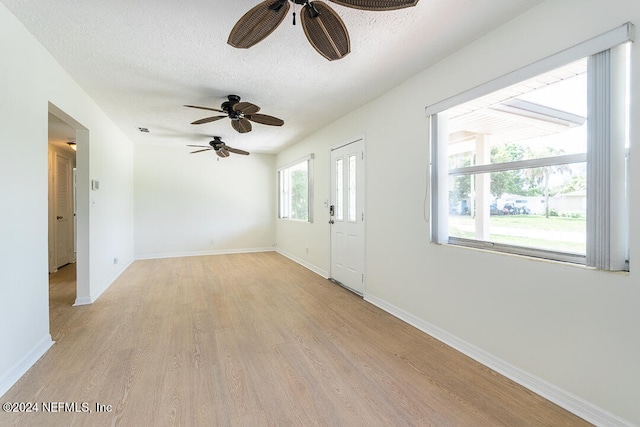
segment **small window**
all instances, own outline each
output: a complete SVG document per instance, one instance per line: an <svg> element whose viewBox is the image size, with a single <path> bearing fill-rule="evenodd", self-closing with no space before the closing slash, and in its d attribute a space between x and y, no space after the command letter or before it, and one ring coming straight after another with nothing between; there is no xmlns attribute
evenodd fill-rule
<svg viewBox="0 0 640 427"><path fill-rule="evenodd" d="M312 222L312 178L312 170L311 163L313 154L278 170L279 194L279 218L295 220L308 222Z"/></svg>

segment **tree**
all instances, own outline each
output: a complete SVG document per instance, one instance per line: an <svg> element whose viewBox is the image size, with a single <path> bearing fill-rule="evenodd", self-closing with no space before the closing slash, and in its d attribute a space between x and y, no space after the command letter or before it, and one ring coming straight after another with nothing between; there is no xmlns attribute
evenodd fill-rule
<svg viewBox="0 0 640 427"><path fill-rule="evenodd" d="M450 208L456 207L460 201L468 200L471 194L471 175L461 175L454 177L453 188L449 193L449 200ZM460 165L457 167L465 167L470 165L470 158L457 156L461 158L456 159Z"/></svg>
<svg viewBox="0 0 640 427"><path fill-rule="evenodd" d="M545 217L549 217L550 212L549 207L550 190L549 185L549 180L551 175L560 174L571 171L570 167L566 165L557 165L553 166L549 166L540 168L528 169L526 173L536 185L538 188L542 185L543 193L545 200ZM560 150L547 146L535 154L536 158L552 157L564 154L564 150Z"/></svg>
<svg viewBox="0 0 640 427"><path fill-rule="evenodd" d="M521 194L525 186L527 188L525 176L522 170L511 170L492 173L490 188L491 194L498 199L505 193L516 194ZM491 163L500 163L521 160L526 156L527 150L522 146L514 144L506 144L502 145L491 147Z"/></svg>
<svg viewBox="0 0 640 427"><path fill-rule="evenodd" d="M562 187L559 189L559 193L563 194L567 193L571 193L577 191L586 190L587 186L586 185L586 176L583 172L579 174L572 174L571 180L564 183Z"/></svg>

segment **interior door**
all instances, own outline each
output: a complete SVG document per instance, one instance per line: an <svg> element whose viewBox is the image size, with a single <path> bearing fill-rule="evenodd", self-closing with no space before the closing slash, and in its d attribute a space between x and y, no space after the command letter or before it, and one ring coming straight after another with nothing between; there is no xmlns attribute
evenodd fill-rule
<svg viewBox="0 0 640 427"><path fill-rule="evenodd" d="M54 177L54 206L55 218L54 222L55 236L55 269L75 261L74 215L73 186L73 165L71 159L57 153L55 157L54 168L55 172Z"/></svg>
<svg viewBox="0 0 640 427"><path fill-rule="evenodd" d="M331 278L346 287L361 295L364 291L364 149L363 139L350 143L331 150L330 228L331 232Z"/></svg>

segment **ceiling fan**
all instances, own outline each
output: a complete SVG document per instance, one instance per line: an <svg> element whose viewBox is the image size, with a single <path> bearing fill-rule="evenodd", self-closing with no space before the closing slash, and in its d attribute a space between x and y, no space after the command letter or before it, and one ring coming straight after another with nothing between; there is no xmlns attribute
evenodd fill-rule
<svg viewBox="0 0 640 427"><path fill-rule="evenodd" d="M189 147L196 147L201 149L193 151L190 154L214 150L216 154L220 157L224 158L229 157L230 153L233 153L243 155L249 155L249 152L231 147L221 140L221 137L217 136L214 136L212 141L209 142L210 147L199 145L186 145Z"/></svg>
<svg viewBox="0 0 640 427"><path fill-rule="evenodd" d="M235 25L231 31L227 43L235 48L249 48L261 41L274 31L284 19L290 8L289 1L302 6L301 21L306 37L313 47L323 56L330 61L340 59L350 52L350 42L347 30L342 20L328 4L319 1L299 0L265 0L245 13ZM373 11L383 11L399 9L416 5L419 0L329 0L335 3L352 8ZM297 23L293 12L293 24Z"/></svg>
<svg viewBox="0 0 640 427"><path fill-rule="evenodd" d="M261 108L254 104L247 102L240 102L240 96L234 95L228 95L228 101L223 102L220 109L190 105L184 105L185 107L194 108L224 113L226 115L220 115L209 117L194 121L190 124L201 124L216 121L227 117L231 119L232 126L237 132L242 133L250 132L252 129L251 121L252 122L273 126L282 126L284 121L275 117L263 114L258 114Z"/></svg>

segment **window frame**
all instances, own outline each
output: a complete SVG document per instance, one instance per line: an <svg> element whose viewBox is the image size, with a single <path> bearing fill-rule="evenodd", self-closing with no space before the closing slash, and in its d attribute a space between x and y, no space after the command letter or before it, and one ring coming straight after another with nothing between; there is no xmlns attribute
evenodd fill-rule
<svg viewBox="0 0 640 427"><path fill-rule="evenodd" d="M281 166L277 168L278 202L278 218L291 221L313 223L313 165L314 153L308 155ZM283 174L291 175L289 171L303 163L307 163L307 219L291 218L291 196L290 183L283 188ZM286 197L288 209L285 209L284 197Z"/></svg>
<svg viewBox="0 0 640 427"><path fill-rule="evenodd" d="M446 147L441 147L439 141L448 141L446 129L439 125L438 114L457 106L514 85L586 57L592 62L598 62L593 57L604 52L613 52L618 55L614 49L621 50L625 43L634 41L634 27L630 22L619 27L510 73L429 106L424 110L430 122L431 156L430 190L431 194L431 241L435 243L456 245L581 264L605 270L629 270L628 253L628 231L625 236L615 224L620 218L608 220L605 227L606 243L602 244L589 235L600 237L602 227L593 220L587 222L587 255L574 254L477 240L452 237L448 236L448 203L444 203L444 195L448 193L448 181L450 174ZM452 169L459 174L476 174L536 166L559 160L555 157L547 159L524 160L506 163L474 166ZM564 155L562 161L586 161L588 172L590 162L595 163L591 154ZM612 72L619 72L620 64L611 62L606 64L612 68L618 67ZM594 126L610 126L608 115L602 122ZM628 206L625 212L625 224L629 223ZM604 82L612 86L618 84L612 79ZM603 187L599 187L597 195L602 196ZM587 123L591 126L587 133L594 132L593 124ZM601 80L588 84L602 85ZM607 167L614 170L616 161ZM613 104L607 114L618 106ZM619 178L609 185L614 185L620 182ZM612 203L624 205L619 199ZM630 184L628 178L625 182L627 188ZM612 145L610 150L620 150ZM589 105L590 118L593 113ZM590 100L591 104L598 101ZM590 173L595 175L592 168Z"/></svg>

